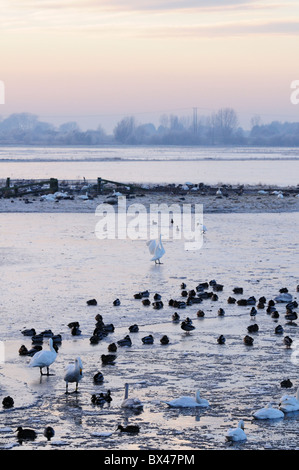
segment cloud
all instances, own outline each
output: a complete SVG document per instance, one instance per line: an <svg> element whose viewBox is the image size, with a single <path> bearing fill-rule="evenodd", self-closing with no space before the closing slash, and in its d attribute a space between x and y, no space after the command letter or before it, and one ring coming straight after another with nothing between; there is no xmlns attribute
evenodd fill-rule
<svg viewBox="0 0 299 470"><path fill-rule="evenodd" d="M285 20L287 21L276 21L260 23L241 22L231 23L224 23L205 25L191 25L186 26L182 25L158 27L145 29L139 34L146 36L165 38L176 37L174 38L191 37L195 38L208 37L227 37L253 35L274 35L278 36L282 35L293 36L298 36L299 28L299 21Z"/></svg>

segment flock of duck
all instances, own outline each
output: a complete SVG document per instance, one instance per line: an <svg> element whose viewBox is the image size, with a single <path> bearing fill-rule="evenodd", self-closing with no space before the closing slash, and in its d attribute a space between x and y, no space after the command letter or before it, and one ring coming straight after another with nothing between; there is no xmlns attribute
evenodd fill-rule
<svg viewBox="0 0 299 470"><path fill-rule="evenodd" d="M32 349L28 350L23 344L18 351L20 355L31 356L29 367L39 368L41 376L45 375L50 376L50 368L57 358L58 352L58 346L62 340L60 335L54 335L50 330L46 330L36 336L36 331L32 328L21 331L26 336L32 336ZM267 301L264 296L257 299L252 296L247 299L242 298L238 300L231 296L227 299L227 304L236 304L240 306L251 306L250 318L255 320L259 310L265 309L268 315L277 320L279 316L277 309L277 303L284 303L286 307L285 317L289 324L296 325L297 314L294 310L298 305L286 288L281 288L278 297ZM198 284L195 289L188 290L185 283L181 283L181 300L170 299L167 304L177 310L184 309L191 305L202 303L205 299L218 300L217 292L223 291L223 286L214 280ZM277 409L270 403L265 407L255 411L252 415L254 419L280 419L287 413L299 410L299 386L296 395L283 395ZM208 408L210 404L207 399L202 398L199 389L194 396L184 396L162 402L173 408ZM63 378L65 382L65 394L69 393L69 384L75 384L75 389L73 393L77 393L79 384L83 376L83 365L80 357L76 357L73 363L67 366ZM113 324L105 324L102 315L95 315L96 325L90 340L90 344L96 344L115 329ZM108 344L108 353L101 356L102 364L112 364L116 359L117 347L132 346L132 341L129 334L115 343ZM144 306L152 305L153 309L159 309L164 307L160 293L156 293L152 303L149 299L150 293L146 290L135 294L134 299L140 299ZM128 396L129 384L125 384L125 396L120 408L142 411L144 404L137 398ZM236 428L228 430L225 437L229 441L245 441L247 437L244 430L244 421L240 420ZM172 322L179 323L182 330L188 335L196 328L188 316L182 320L176 310L171 317ZM91 395L91 402L95 405L101 405L112 402L111 391ZM36 439L36 434L34 430L18 427L17 434L19 441ZM138 433L140 429L137 425L122 426L118 425L116 430L129 433ZM78 322L72 322L68 324L72 335L81 335L81 330ZM14 406L13 398L8 396L3 399L2 404L4 408L10 408ZM44 432L45 437L49 440L54 436L54 430L49 425ZM153 344L154 336L150 334L142 338L143 344ZM256 333L259 329L257 322L248 326L248 333ZM94 383L102 383L104 379L102 372L98 372L94 377ZM40 344L44 338L49 338L49 350L42 349ZM252 346L254 339L248 334L243 339L244 344ZM293 341L289 336L285 336L283 342L287 348L291 347ZM281 382L281 387L289 388L293 386L292 382L288 379ZM139 332L138 324L133 324L129 328L130 333ZM160 344L168 344L170 339L164 334L160 339ZM233 291L234 295L243 295L243 289L237 286ZM283 327L279 324L275 329L275 334L283 334ZM226 338L221 334L217 340L218 344L225 344ZM87 301L88 306L97 305L96 298ZM225 316L225 311L222 307L218 309L218 316ZM205 313L201 308L197 313L197 317L204 317ZM117 299L113 302L113 306L119 306L121 300ZM211 287L212 291L207 290Z"/></svg>

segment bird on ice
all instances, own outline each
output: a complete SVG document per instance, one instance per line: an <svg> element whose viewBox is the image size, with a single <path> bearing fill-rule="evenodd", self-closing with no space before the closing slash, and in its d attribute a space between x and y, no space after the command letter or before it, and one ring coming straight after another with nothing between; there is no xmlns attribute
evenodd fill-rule
<svg viewBox="0 0 299 470"><path fill-rule="evenodd" d="M40 369L40 374L42 375L50 375L49 370L49 366L56 360L57 354L57 353L53 346L53 341L51 337L49 341L50 350L42 350L36 353L32 358L29 364L29 367L39 367ZM47 369L47 373L45 374L41 370L46 367Z"/></svg>
<svg viewBox="0 0 299 470"><path fill-rule="evenodd" d="M147 241L147 245L149 249L150 254L153 255L151 259L151 261L155 261L155 264L162 264L160 260L165 253L165 250L162 243L162 237L160 233L160 236L158 240L151 240Z"/></svg>

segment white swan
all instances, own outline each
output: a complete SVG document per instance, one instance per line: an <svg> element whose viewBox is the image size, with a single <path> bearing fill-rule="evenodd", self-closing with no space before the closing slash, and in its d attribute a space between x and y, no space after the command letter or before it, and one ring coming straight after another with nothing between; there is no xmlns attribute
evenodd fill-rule
<svg viewBox="0 0 299 470"><path fill-rule="evenodd" d="M200 398L200 392L201 391L197 390L195 397L183 396L179 398L169 401L164 402L166 403L171 407L183 408L198 407L206 407L210 406L208 400Z"/></svg>
<svg viewBox="0 0 299 470"><path fill-rule="evenodd" d="M75 392L79 391L78 390L78 384L81 379L82 379L83 375L83 366L80 357L77 357L74 362L73 364L69 364L66 369L64 377L64 381L66 382L66 395L68 392L68 383L76 383L76 387Z"/></svg>
<svg viewBox="0 0 299 470"><path fill-rule="evenodd" d="M40 374L42 375L50 375L49 370L49 366L56 360L57 354L57 353L53 346L53 341L51 337L49 340L49 344L50 350L42 350L36 353L35 354L32 358L29 364L29 367L39 367L40 369ZM45 374L41 371L45 366L47 369L47 373Z"/></svg>
<svg viewBox="0 0 299 470"><path fill-rule="evenodd" d="M147 243L148 249L149 247L150 254L154 255L153 256L151 259L151 261L155 261L155 264L161 264L160 260L163 255L165 254L165 250L162 243L162 237L160 233L160 236L158 240L149 240Z"/></svg>
<svg viewBox="0 0 299 470"><path fill-rule="evenodd" d="M243 441L247 439L246 433L244 431L244 421L242 420L240 420L238 424L237 428L231 428L227 431L226 438L228 441L232 441L236 442L239 441Z"/></svg>
<svg viewBox="0 0 299 470"><path fill-rule="evenodd" d="M253 417L256 419L264 420L265 419L278 419L284 417L284 413L278 409L274 408L273 408L271 403L270 403L264 408L262 408L253 413Z"/></svg>
<svg viewBox="0 0 299 470"><path fill-rule="evenodd" d="M137 398L136 397L132 398L128 398L129 385L127 382L125 385L125 394L124 399L121 405L122 408L126 408L136 410L141 410L143 409L143 405L141 401Z"/></svg>
<svg viewBox="0 0 299 470"><path fill-rule="evenodd" d="M285 413L287 412L298 411L299 409L299 388L298 386L297 392L295 396L286 395L282 396L279 406L280 410Z"/></svg>

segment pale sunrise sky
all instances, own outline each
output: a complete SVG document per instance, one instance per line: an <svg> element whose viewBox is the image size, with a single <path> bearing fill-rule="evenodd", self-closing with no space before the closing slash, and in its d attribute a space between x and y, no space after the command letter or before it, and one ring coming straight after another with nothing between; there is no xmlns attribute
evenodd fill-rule
<svg viewBox="0 0 299 470"><path fill-rule="evenodd" d="M252 0L238 0L5 0L1 0L0 31L0 79L5 85L5 104L0 105L1 117L18 112L34 113L47 122L59 123L74 120L84 129L100 126L109 131L117 121L126 115L134 115L138 122L152 122L162 114L192 115L192 108L197 106L199 115L206 115L222 107L233 107L238 114L240 123L244 128L249 127L250 118L258 113L263 122L279 121L299 121L299 107L290 103L291 82L299 78L299 1Z"/></svg>

